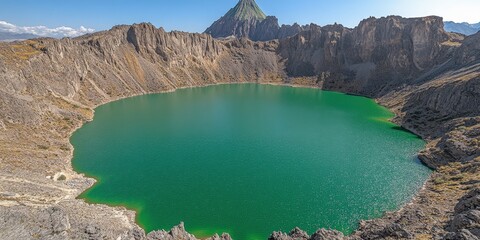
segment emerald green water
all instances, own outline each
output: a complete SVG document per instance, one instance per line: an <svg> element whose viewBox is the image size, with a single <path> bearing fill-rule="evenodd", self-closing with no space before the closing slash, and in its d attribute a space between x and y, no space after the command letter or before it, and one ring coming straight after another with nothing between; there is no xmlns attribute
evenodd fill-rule
<svg viewBox="0 0 480 240"><path fill-rule="evenodd" d="M77 131L70 140L75 148L73 163L76 170L99 179L98 183L81 196L90 202L125 206L138 212L137 222L148 231L159 229L168 229L184 220L187 230L199 237L206 237L216 233L228 232L236 239L266 239L272 231L288 231L297 226L311 233L320 227L338 229L348 234L356 228L359 220L380 217L384 211L397 209L411 199L430 174L430 170L418 162L415 155L424 145L423 141L412 134L402 130L387 120L394 115L370 99L313 89L247 84L185 89L170 93L143 96L117 101L97 108L94 120Z"/></svg>

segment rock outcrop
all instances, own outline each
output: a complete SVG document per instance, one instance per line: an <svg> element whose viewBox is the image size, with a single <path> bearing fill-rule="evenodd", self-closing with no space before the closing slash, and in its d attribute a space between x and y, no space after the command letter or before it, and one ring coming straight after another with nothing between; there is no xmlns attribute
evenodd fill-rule
<svg viewBox="0 0 480 240"><path fill-rule="evenodd" d="M443 30L443 20L439 17L429 17L409 19L396 16L390 16L381 19L370 18L363 21L354 29L345 28L341 25L332 25L323 27L313 26L293 37L280 41L279 55L286 59L287 71L291 76L318 76L317 83L328 89L357 93L374 97L378 97L404 84L414 84L422 74L429 75L429 72L449 59L459 40L449 34Z"/></svg>
<svg viewBox="0 0 480 240"><path fill-rule="evenodd" d="M458 199L472 189L479 187L480 112L478 107L480 96L480 72L478 34L465 39L445 32L441 18L431 17L408 19L393 16L379 19L369 18L353 30L338 24L322 27L316 25L283 27L271 36L286 36L299 31L297 35L280 41L254 42L246 38L216 39L207 34L193 34L181 32L166 32L149 24L115 27L110 30L72 39L40 39L11 43L0 43L0 202L0 239L195 239L181 225L169 231L157 231L147 234L134 223L134 212L125 209L87 203L75 198L95 182L73 171L70 161L74 151L68 140L74 130L92 119L95 107L108 102L136 95L172 91L179 88L225 83L251 82L309 86L373 97L398 115L393 121L424 138L429 144L420 154L421 161L437 170L412 202L399 211L386 214L384 218L362 222L358 230L351 236L346 237L337 231L321 230L311 235L297 229L288 234L275 232L270 239L385 239L412 238L434 239L462 237L467 239L477 234L477 209L469 208L475 196L467 195L454 211ZM275 25L275 19L266 17L257 26L265 31ZM246 13L245 18L262 18L257 14ZM228 235L216 235L211 239L230 239Z"/></svg>
<svg viewBox="0 0 480 240"><path fill-rule="evenodd" d="M310 236L304 231L298 228L294 228L290 233L274 232L269 238L269 240L341 240L345 239L345 236L341 232L334 230L332 230L320 229Z"/></svg>
<svg viewBox="0 0 480 240"><path fill-rule="evenodd" d="M180 240L178 239L185 240L198 240L195 236L189 233L185 230L184 224L183 222L179 225L174 227L169 231L168 232L164 230L158 231L154 231L148 234L146 237L147 240ZM231 240L231 238L229 234L224 233L221 235L215 234L215 235L211 237L206 239L207 240Z"/></svg>
<svg viewBox="0 0 480 240"><path fill-rule="evenodd" d="M454 59L456 65L462 65L474 63L480 61L480 32L478 33L473 35L465 38L458 50L455 53Z"/></svg>
<svg viewBox="0 0 480 240"><path fill-rule="evenodd" d="M448 225L447 230L451 232L446 235L444 239L448 240L467 239L480 239L480 189L477 188L471 191L460 199L460 201L455 207L454 217L453 218Z"/></svg>

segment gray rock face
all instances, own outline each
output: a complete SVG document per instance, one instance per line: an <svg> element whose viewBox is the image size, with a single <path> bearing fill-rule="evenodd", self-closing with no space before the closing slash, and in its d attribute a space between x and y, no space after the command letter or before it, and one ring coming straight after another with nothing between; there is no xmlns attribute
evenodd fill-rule
<svg viewBox="0 0 480 240"><path fill-rule="evenodd" d="M445 236L444 240L476 240L480 239L478 238L469 231L464 229L463 229L458 232L454 233L449 233Z"/></svg>
<svg viewBox="0 0 480 240"><path fill-rule="evenodd" d="M345 53L343 49L352 44L351 39L346 37L351 35L351 30L340 25L333 25L322 27L315 25L311 25L308 31L303 32L290 38L280 41L278 52L280 56L287 60L287 71L290 76L298 77L299 76L314 76L319 75L323 72L332 71L340 71L345 64Z"/></svg>
<svg viewBox="0 0 480 240"><path fill-rule="evenodd" d="M192 235L186 232L183 223L180 223L180 225L173 227L169 232L163 231L165 230L159 231L154 231L150 233L147 235L147 239L152 240L174 240L178 239L187 240L196 240L196 238Z"/></svg>
<svg viewBox="0 0 480 240"><path fill-rule="evenodd" d="M363 21L354 29L345 28L341 25L334 25L322 27L313 26L293 37L280 41L279 53L287 62L287 73L292 76L323 76L328 75L333 77L327 77L319 78L325 88L362 94L372 96L377 96L403 84L410 84L423 73L430 71L433 67L449 59L449 51L454 48L443 43L456 40L443 30L443 20L439 17L431 17L408 19L395 16L390 16L385 18L370 18Z"/></svg>
<svg viewBox="0 0 480 240"><path fill-rule="evenodd" d="M99 205L93 206L71 201L63 202L51 207L44 208L44 206L12 206L6 207L0 205L0 239L5 240L30 239L52 240L77 239L113 239L136 240L145 239L145 234L143 230L137 226L133 226L133 212L131 218L132 223L128 223L127 214L109 207Z"/></svg>
<svg viewBox="0 0 480 240"><path fill-rule="evenodd" d="M30 213L24 209L22 209L13 214L10 212L0 208L1 218L0 216L1 226L0 237L3 239L28 239L32 236L37 236L43 239L51 238L52 239L64 239L67 235L67 231L71 230L69 219L65 211L58 207L50 207L37 212L39 213L34 217L29 215ZM25 221L29 224L26 227L18 224Z"/></svg>
<svg viewBox="0 0 480 240"><path fill-rule="evenodd" d="M392 223L381 221L373 221L369 222L364 222L360 223L360 229L359 227L360 234L357 234L363 239L369 240L386 239L408 239L412 238L412 234L403 228L400 224L396 223Z"/></svg>
<svg viewBox="0 0 480 240"><path fill-rule="evenodd" d="M471 191L466 195L461 198L459 202L455 207L455 215L446 228L450 233L446 235L445 239L476 239L480 238L480 189L477 188Z"/></svg>
<svg viewBox="0 0 480 240"><path fill-rule="evenodd" d="M469 210L464 212L463 212L455 216L451 223L449 227L449 229L455 231L455 230L464 229L474 229L470 231L479 233L480 229L480 211L478 210Z"/></svg>
<svg viewBox="0 0 480 240"><path fill-rule="evenodd" d="M278 31L277 38L278 39L285 39L289 37L293 36L303 31L309 30L311 26L315 26L317 25L313 24L302 26L296 23L292 24L294 25L282 25Z"/></svg>
<svg viewBox="0 0 480 240"><path fill-rule="evenodd" d="M460 199L459 203L455 206L455 213L462 213L466 211L473 210L480 210L480 189L474 189Z"/></svg>
<svg viewBox="0 0 480 240"><path fill-rule="evenodd" d="M71 228L68 216L67 216L63 210L57 207L52 207L46 210L50 214L50 218L52 223L52 227L53 233L58 234L67 231Z"/></svg>
<svg viewBox="0 0 480 240"><path fill-rule="evenodd" d="M148 234L146 238L148 240L198 240L194 235L190 234L185 230L184 224L183 222L179 225L174 227L169 231L168 232L164 230L158 231L154 231ZM212 237L204 240L231 240L231 236L225 233L220 236L216 234Z"/></svg>
<svg viewBox="0 0 480 240"><path fill-rule="evenodd" d="M455 52L455 62L459 65L468 64L472 62L476 62L480 61L480 32L478 33L473 35L465 38L466 39L462 42L462 46Z"/></svg>
<svg viewBox="0 0 480 240"><path fill-rule="evenodd" d="M319 229L321 230L317 230L310 238L310 240L341 240L345 239L345 238L344 234L338 231L334 230Z"/></svg>
<svg viewBox="0 0 480 240"><path fill-rule="evenodd" d="M480 119L472 117L457 121L452 128L437 141L435 145L425 150L420 152L419 157L421 161L432 168L436 168L454 161L459 162L468 162L480 156ZM412 113L407 115L407 116L408 125L412 124L412 127L418 126L417 128L430 128L435 124L440 124L448 115L439 115L437 110L432 110L432 108L427 108L429 113L427 118L423 117L418 112L418 108L413 108ZM439 101L438 105L448 105L440 100L440 99L452 98L452 100L458 96L466 97L469 95L464 92L459 95L454 94L450 95L446 95L441 98L437 98ZM465 109L474 108L473 105L476 104L476 100L469 102L471 103L470 107L466 107L461 104L456 106L459 110L465 108ZM475 92L476 96L480 96L480 90ZM473 79L472 82L480 83L477 79ZM465 127L457 127L462 124ZM435 95L430 95L430 97L435 97ZM427 122L429 118L431 121ZM423 106L429 106L428 104ZM439 134L437 131L435 134Z"/></svg>
<svg viewBox="0 0 480 240"><path fill-rule="evenodd" d="M344 235L340 232L333 230L320 229L312 235L310 236L304 231L298 228L295 228L289 233L288 234L280 232L274 232L269 238L269 240L341 240L346 239Z"/></svg>

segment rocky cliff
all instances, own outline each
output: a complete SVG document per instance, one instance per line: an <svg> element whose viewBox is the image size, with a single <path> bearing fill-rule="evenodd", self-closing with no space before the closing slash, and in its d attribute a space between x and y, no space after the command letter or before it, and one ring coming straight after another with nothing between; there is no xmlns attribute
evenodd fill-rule
<svg viewBox="0 0 480 240"><path fill-rule="evenodd" d="M278 54L287 60L287 72L292 76L319 76L318 81L322 83L325 88L358 93L370 96L378 96L404 84L412 84L423 74L427 74L436 67L448 60L461 39L449 34L443 30L443 20L439 17L431 17L407 19L396 16L392 16L378 19L370 18L363 21L354 29L345 28L341 25L333 25L322 27L313 27L295 36L281 41Z"/></svg>
<svg viewBox="0 0 480 240"><path fill-rule="evenodd" d="M411 238L438 239L464 233L476 236L475 223L461 224L456 219L472 218L476 212L455 210L458 199L479 185L480 114L478 106L480 97L479 34L466 38L444 32L441 18L431 17L408 19L393 16L379 19L369 18L352 30L337 24L323 27L311 25L298 35L280 41L254 42L244 38L219 40L207 34L193 34L181 32L166 32L149 24L115 27L110 30L73 39L41 39L11 43L0 43L0 145L0 239L194 239L181 225L169 231L157 231L147 234L134 223L134 212L122 208L88 204L75 198L95 182L76 173L71 169L72 147L68 140L73 131L92 118L96 106L122 98L142 94L170 91L180 88L222 83L249 82L301 85L370 96L396 113L395 122L423 137L429 144L420 154L422 161L437 170L412 202L399 211L386 214L384 218L362 222L354 235L346 237L335 231L320 230L311 235L297 229L288 234L275 232L270 239L394 239ZM227 234L212 239L229 239Z"/></svg>
<svg viewBox="0 0 480 240"><path fill-rule="evenodd" d="M459 202L455 207L454 211L455 215L449 223L446 229L451 232L446 235L445 239L479 239L480 233L480 189L477 188L472 190L467 194L461 198ZM479 168L478 164L476 167Z"/></svg>

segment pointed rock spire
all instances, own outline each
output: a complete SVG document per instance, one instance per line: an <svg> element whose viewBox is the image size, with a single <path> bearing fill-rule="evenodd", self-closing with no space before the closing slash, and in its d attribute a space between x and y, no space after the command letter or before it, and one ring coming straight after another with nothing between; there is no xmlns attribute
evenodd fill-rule
<svg viewBox="0 0 480 240"><path fill-rule="evenodd" d="M214 37L225 37L234 36L239 38L244 37L251 38L251 36L255 34L256 26L261 22L267 19L265 14L256 3L255 0L240 0L235 7L231 9L221 18L212 24L205 32L206 33L210 34Z"/></svg>
<svg viewBox="0 0 480 240"><path fill-rule="evenodd" d="M234 8L230 9L224 17L227 18L238 20L264 20L266 17L265 13L262 11L255 1L256 0L240 0L236 6Z"/></svg>
<svg viewBox="0 0 480 240"><path fill-rule="evenodd" d="M213 23L210 27L206 29L205 33L209 34L216 38L236 37L241 38L245 37L255 41L266 41L294 35L302 30L302 28L298 26L289 26L285 25L280 28L277 18L272 16L267 17L254 0L240 0L235 7L231 9L222 17Z"/></svg>

